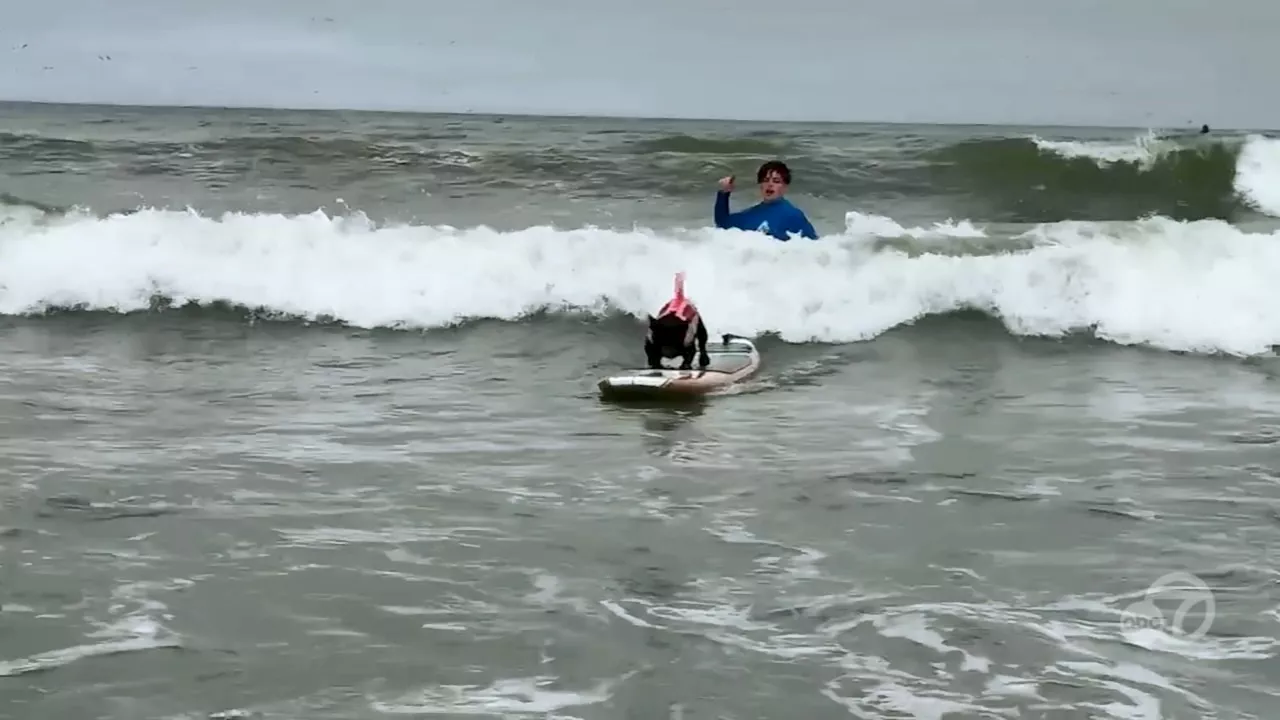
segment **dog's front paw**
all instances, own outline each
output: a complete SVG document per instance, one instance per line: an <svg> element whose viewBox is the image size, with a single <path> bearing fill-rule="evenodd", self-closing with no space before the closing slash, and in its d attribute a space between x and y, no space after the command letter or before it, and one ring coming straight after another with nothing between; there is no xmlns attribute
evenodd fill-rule
<svg viewBox="0 0 1280 720"><path fill-rule="evenodd" d="M705 368L709 366L711 362L709 355L704 353L699 356L699 361L700 367Z"/></svg>

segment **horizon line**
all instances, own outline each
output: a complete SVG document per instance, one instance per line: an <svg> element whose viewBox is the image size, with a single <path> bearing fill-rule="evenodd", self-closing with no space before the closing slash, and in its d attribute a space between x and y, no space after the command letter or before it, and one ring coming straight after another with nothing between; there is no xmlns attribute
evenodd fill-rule
<svg viewBox="0 0 1280 720"><path fill-rule="evenodd" d="M775 125L861 125L865 126L1007 128L1150 131L1160 129L1180 129L1185 126L1125 125L1098 125L1074 123L1022 122L961 122L870 120L817 120L746 118L703 116L628 115L599 113L556 113L521 111L457 111L404 108L346 108L326 106L190 104L184 103L161 104L153 103L10 99L0 98L0 104L89 108L116 108L150 110L212 110L286 112L345 113L376 115L413 115L431 117L446 117L595 120L707 123L733 123ZM1234 132L1270 132L1280 128L1254 128L1224 126L1216 129ZM1184 125L1198 130L1204 123L1188 122ZM1208 124L1211 132L1216 128L1213 124Z"/></svg>

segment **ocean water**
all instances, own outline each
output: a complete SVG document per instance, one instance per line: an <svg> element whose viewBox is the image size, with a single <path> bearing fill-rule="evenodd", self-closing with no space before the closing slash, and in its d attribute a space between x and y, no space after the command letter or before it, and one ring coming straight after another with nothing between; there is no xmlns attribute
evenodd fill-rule
<svg viewBox="0 0 1280 720"><path fill-rule="evenodd" d="M1280 315L1280 140L1261 132L1174 134L1155 130L751 123L13 105L0 118L0 718L764 718L1270 718L1280 693L1274 545L1280 540ZM641 406L600 401L597 377L642 363L642 318L665 300L678 270L713 331L755 337L764 357L760 374L735 393L697 403ZM793 167L792 199L808 212L823 238L789 243L708 227L717 178L736 174L735 207L751 201L755 167L777 156Z"/></svg>

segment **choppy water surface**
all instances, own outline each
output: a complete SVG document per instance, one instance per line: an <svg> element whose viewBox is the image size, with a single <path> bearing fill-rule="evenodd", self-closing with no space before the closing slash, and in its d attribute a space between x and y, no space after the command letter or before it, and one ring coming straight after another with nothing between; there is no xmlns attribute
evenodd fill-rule
<svg viewBox="0 0 1280 720"><path fill-rule="evenodd" d="M470 717L609 718L1270 718L1277 701L1275 572L1280 433L1277 210L1275 141L1259 135L1207 139L1099 132L687 124L121 111L24 109L0 120L0 717L129 719ZM764 369L742 392L695 405L635 406L600 402L593 380L642 361L640 319L664 300L679 269L714 330L756 337ZM797 168L796 201L809 209L824 238L783 245L706 227L715 178L777 154Z"/></svg>
<svg viewBox="0 0 1280 720"><path fill-rule="evenodd" d="M395 714L583 717L947 717L1265 717L1276 688L1273 574L1278 396L1266 367L1102 347L1008 342L981 323L960 334L907 329L852 350L765 348L774 359L751 392L692 407L629 408L597 402L580 369L633 355L633 340L608 332L591 345L557 348L545 336L575 337L559 323L515 329L492 326L440 337L257 326L222 318L193 327L189 321L30 321L7 326L3 375L5 692L11 717L206 717L380 717ZM1169 572L1194 572L1211 590L1214 616L1198 638L1123 622L1147 585ZM1198 597L1180 626L1195 632L1206 604ZM1176 597L1155 598L1172 623Z"/></svg>

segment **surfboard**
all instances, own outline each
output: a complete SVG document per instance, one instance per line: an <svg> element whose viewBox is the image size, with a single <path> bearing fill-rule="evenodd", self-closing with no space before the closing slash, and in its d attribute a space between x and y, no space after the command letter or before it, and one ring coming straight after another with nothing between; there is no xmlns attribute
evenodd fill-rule
<svg viewBox="0 0 1280 720"><path fill-rule="evenodd" d="M761 358L754 344L748 339L725 334L721 343L709 343L706 350L711 362L706 368L698 368L696 357L694 370L684 370L672 368L630 370L601 379L597 384L602 396L614 398L653 398L703 395L724 389L748 378L758 370Z"/></svg>

